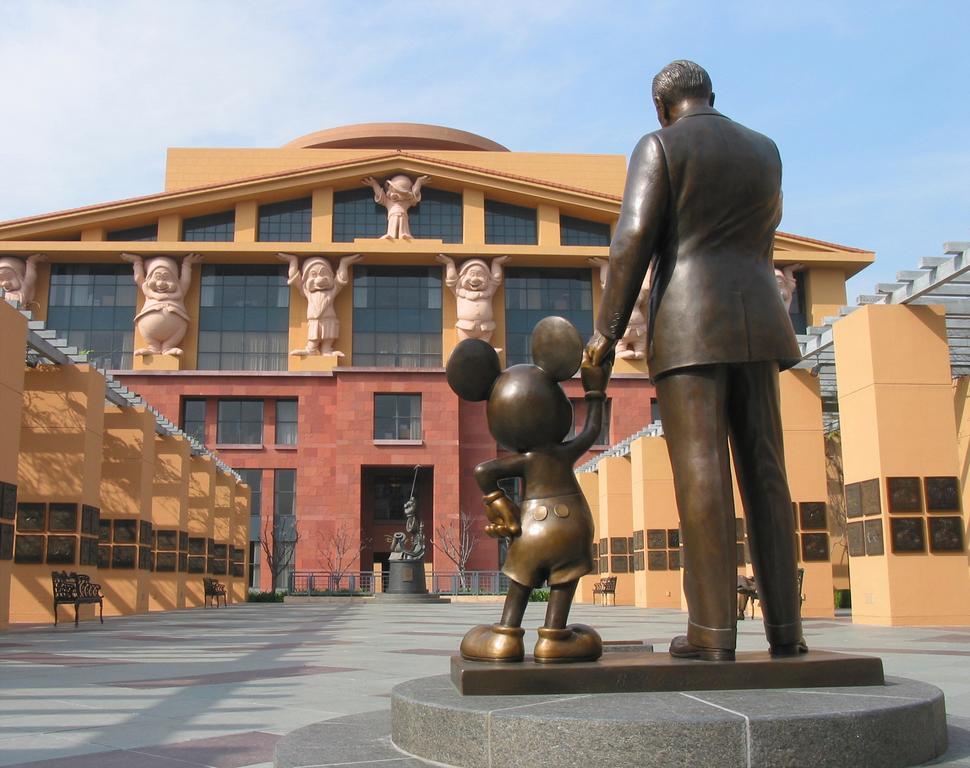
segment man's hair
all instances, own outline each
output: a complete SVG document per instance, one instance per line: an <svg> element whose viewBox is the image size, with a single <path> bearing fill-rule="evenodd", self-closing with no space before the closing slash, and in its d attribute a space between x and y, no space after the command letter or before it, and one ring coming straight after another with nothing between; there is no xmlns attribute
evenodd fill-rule
<svg viewBox="0 0 970 768"><path fill-rule="evenodd" d="M687 98L709 98L712 92L712 83L709 75L700 65L688 60L677 60L668 64L654 77L652 85L652 95L654 99L668 105Z"/></svg>

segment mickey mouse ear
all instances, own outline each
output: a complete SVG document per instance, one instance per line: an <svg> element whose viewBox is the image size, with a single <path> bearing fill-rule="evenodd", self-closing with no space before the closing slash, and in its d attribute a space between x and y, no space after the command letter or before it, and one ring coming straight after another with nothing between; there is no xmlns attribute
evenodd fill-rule
<svg viewBox="0 0 970 768"><path fill-rule="evenodd" d="M563 317L551 316L543 319L534 327L532 335L532 356L535 363L556 381L563 381L572 377L579 368L582 361L583 343L581 336L574 326Z"/></svg>
<svg viewBox="0 0 970 768"><path fill-rule="evenodd" d="M457 345L451 355L446 367L446 375L449 386L460 398L470 401L481 401L487 399L493 385L501 372L498 356L491 344L479 339L465 339Z"/></svg>

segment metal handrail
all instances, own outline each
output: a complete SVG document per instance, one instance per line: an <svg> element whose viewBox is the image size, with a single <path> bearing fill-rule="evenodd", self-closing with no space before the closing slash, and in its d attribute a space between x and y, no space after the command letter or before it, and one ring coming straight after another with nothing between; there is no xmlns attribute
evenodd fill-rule
<svg viewBox="0 0 970 768"><path fill-rule="evenodd" d="M288 581L288 594L293 595L373 595L377 577L381 578L381 592L387 588L387 570L379 575L372 571L351 571L340 573L322 570L297 570L290 573ZM426 575L428 591L433 594L452 595L501 595L507 591L509 582L507 576L496 570L485 571L478 570L463 572L432 572Z"/></svg>

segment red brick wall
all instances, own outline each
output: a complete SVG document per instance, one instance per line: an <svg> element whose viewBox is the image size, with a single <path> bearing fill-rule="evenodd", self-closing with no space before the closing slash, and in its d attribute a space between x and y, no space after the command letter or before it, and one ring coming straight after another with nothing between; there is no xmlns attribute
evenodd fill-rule
<svg viewBox="0 0 970 768"><path fill-rule="evenodd" d="M341 370L331 376L234 374L128 375L119 378L177 425L181 422L180 401L186 397L208 397L206 442L233 468L263 468L261 516L271 522L273 507L273 469L294 467L297 471L297 512L301 541L297 548L296 569L323 569L318 550L336 528L346 525L358 542L361 534L361 468L370 466L433 467L432 519L426 522L426 533L434 539L436 528L456 524L459 510L473 515L480 529L485 521L480 492L472 476L475 464L496 456L496 446L487 429L484 403L463 403L451 392L441 371L373 370ZM374 445L373 397L375 393L421 393L423 439L420 445ZM263 448L219 448L216 439L216 400L220 398L264 398L265 404ZM612 415L611 441L617 442L650 422L650 398L654 395L652 386L645 379L616 379L611 383ZM297 448L275 446L275 398L297 398L299 406L299 432ZM498 566L498 541L481 536L468 567L490 571ZM365 535L375 542L364 554L365 566L370 566L370 552L385 550L384 534L401 528L400 523L384 524L365 523ZM429 547L434 570L443 572L455 569L449 558ZM566 393L573 398L583 397L579 380L565 382ZM268 569L262 568L262 587L269 588Z"/></svg>

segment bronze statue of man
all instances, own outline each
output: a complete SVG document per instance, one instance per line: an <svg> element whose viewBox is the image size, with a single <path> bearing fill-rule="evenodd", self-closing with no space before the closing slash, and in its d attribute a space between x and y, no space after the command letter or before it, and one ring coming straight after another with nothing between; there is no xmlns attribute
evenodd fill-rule
<svg viewBox="0 0 970 768"><path fill-rule="evenodd" d="M792 366L800 357L792 326L779 294L773 267L773 235L782 215L781 160L773 141L716 112L710 76L691 61L674 61L653 79L652 95L661 129L643 137L632 154L619 221L611 245L609 271L594 334L587 346L585 365L609 364L616 341L622 337L650 263L654 267L649 307L648 366L656 388L672 468L684 545L684 586L689 612L687 634L673 639L669 650L673 656L714 660L734 660L736 644L736 537L728 444L732 451L747 522L749 548L772 655L787 656L806 651L801 629L793 514L785 470L779 398L779 370Z"/></svg>

